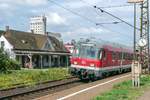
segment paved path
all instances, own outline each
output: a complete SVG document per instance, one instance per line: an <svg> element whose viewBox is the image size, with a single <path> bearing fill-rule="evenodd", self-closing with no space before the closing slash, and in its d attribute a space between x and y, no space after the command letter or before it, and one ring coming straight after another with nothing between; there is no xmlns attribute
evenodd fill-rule
<svg viewBox="0 0 150 100"><path fill-rule="evenodd" d="M39 98L35 99L36 100L90 100L96 96L102 93L110 90L111 88L112 90L113 85L120 82L131 79L131 75L128 73L126 74L119 75L104 79L94 82L89 83L85 85L81 85L76 87L59 92L52 94Z"/></svg>
<svg viewBox="0 0 150 100"><path fill-rule="evenodd" d="M140 96L138 100L150 100L150 90L146 91L141 97Z"/></svg>

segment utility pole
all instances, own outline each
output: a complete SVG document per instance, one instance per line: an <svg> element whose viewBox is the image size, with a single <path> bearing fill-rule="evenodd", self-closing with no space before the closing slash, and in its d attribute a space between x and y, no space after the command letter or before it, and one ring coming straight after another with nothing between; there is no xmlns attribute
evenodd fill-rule
<svg viewBox="0 0 150 100"><path fill-rule="evenodd" d="M132 82L134 87L139 87L140 83L140 77L141 71L145 73L150 71L149 60L150 60L149 57L149 0L128 0L129 3L134 3L134 60L132 64ZM138 37L136 30L136 4L139 3L140 3L141 7L141 11L140 26L140 36ZM140 40L136 41L137 39L141 39Z"/></svg>
<svg viewBox="0 0 150 100"><path fill-rule="evenodd" d="M135 61L136 57L136 3L134 3L134 34L133 38L134 36L133 41L133 47L134 55L133 56L135 57L133 57Z"/></svg>
<svg viewBox="0 0 150 100"><path fill-rule="evenodd" d="M142 68L143 69L142 72L143 70L145 74L148 70L149 73L150 69L149 63L150 65L149 60L150 62L149 53L149 0L144 0L141 4L141 30L140 34L141 32L140 36L141 42L145 42L145 46L144 44L141 48L140 46L140 52L143 56L142 58L141 56Z"/></svg>
<svg viewBox="0 0 150 100"><path fill-rule="evenodd" d="M135 48L138 49L139 49L140 55L139 60L141 64L141 67L143 68L141 68L144 73L149 72L150 72L150 65L148 64L150 64L149 60L150 62L149 53L150 53L149 48L150 50L149 45L149 0L128 0L129 3L134 3L135 6L137 3L140 3L141 9L140 27L140 37L135 36L137 35L135 28L134 29L134 54L135 52ZM135 10L134 11L135 15L134 17L134 21L136 21L136 10ZM136 39L141 39L138 41L136 41ZM135 7L133 8L135 9L136 5ZM135 24L134 26L136 27ZM136 22L135 23L136 25Z"/></svg>

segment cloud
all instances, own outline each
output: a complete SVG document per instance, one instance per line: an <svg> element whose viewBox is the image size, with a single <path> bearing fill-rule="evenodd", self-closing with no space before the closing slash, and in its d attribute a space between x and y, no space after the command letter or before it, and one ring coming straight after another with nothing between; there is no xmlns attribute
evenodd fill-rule
<svg viewBox="0 0 150 100"><path fill-rule="evenodd" d="M43 5L47 4L47 0L1 0L0 3L5 3L13 5L19 5L22 6L20 5L29 6L36 6Z"/></svg>
<svg viewBox="0 0 150 100"><path fill-rule="evenodd" d="M5 3L1 3L0 5L0 9L4 9L2 10L9 8L10 7L9 4Z"/></svg>
<svg viewBox="0 0 150 100"><path fill-rule="evenodd" d="M101 33L103 30L100 28L98 28L92 27L88 28L83 27L75 30L74 29L74 33L81 33L86 34L97 33Z"/></svg>
<svg viewBox="0 0 150 100"><path fill-rule="evenodd" d="M125 4L126 0L125 1L121 0L56 0L57 3L83 16L84 16L93 21L93 23L70 12L52 3L47 0L0 0L0 10L1 14L0 19L0 26L4 27L4 25L9 25L12 27L14 27L19 30L25 30L25 31L29 30L29 18L32 16L36 16L45 14L47 17L47 24L48 22L47 29L49 31L62 33L63 39L64 41L69 40L72 38L79 39L79 38L88 37L92 35L93 36L107 40L125 43L130 43L131 37L127 42L124 38L124 36L129 34L129 38L131 36L130 33L133 29L122 23L115 25L105 25L106 27L119 32L123 34L116 33L118 32L113 32L103 28L95 25L95 23L101 23L117 21L119 20L117 20L104 13L102 13L98 10L94 9L92 5L95 5L101 7L106 6L121 5ZM107 11L115 15L120 17L125 20L131 23L133 22L133 15L132 11L133 11L132 7L124 7L122 8L118 8L104 9ZM24 25L20 25L20 23L24 23ZM121 42L124 40L126 42ZM85 2L80 2L83 1Z"/></svg>
<svg viewBox="0 0 150 100"><path fill-rule="evenodd" d="M49 25L57 25L66 24L66 19L61 16L57 13L48 13L47 16L47 21Z"/></svg>
<svg viewBox="0 0 150 100"><path fill-rule="evenodd" d="M99 4L97 3L104 1L102 0L80 0L82 1L89 4L93 5L94 4ZM106 0L105 1L106 3Z"/></svg>
<svg viewBox="0 0 150 100"><path fill-rule="evenodd" d="M81 38L89 38L93 37L96 38L100 38L104 36L104 35L103 31L104 33L103 29L99 28L91 27L79 27L81 28L78 27L76 28L72 29L74 30L67 31L66 29L66 32L59 32L62 33L62 36L65 42L67 42L73 39L78 40Z"/></svg>
<svg viewBox="0 0 150 100"><path fill-rule="evenodd" d="M46 5L47 4L47 0L22 0L27 4L33 6Z"/></svg>

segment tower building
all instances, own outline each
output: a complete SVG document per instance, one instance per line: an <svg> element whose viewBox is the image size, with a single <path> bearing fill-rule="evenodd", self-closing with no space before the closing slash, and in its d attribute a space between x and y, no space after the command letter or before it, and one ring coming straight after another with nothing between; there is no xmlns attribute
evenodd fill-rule
<svg viewBox="0 0 150 100"><path fill-rule="evenodd" d="M35 17L31 17L30 20L30 29L33 33L38 34L44 34L42 35L46 34L46 17L44 16L33 16Z"/></svg>

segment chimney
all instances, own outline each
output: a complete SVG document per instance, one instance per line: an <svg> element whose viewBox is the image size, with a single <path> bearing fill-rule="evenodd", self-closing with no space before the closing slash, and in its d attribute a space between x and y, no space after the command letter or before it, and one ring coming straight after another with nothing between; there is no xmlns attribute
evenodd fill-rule
<svg viewBox="0 0 150 100"><path fill-rule="evenodd" d="M10 31L9 30L9 26L6 26L6 32Z"/></svg>
<svg viewBox="0 0 150 100"><path fill-rule="evenodd" d="M30 30L32 31L30 32L34 34L34 30Z"/></svg>

